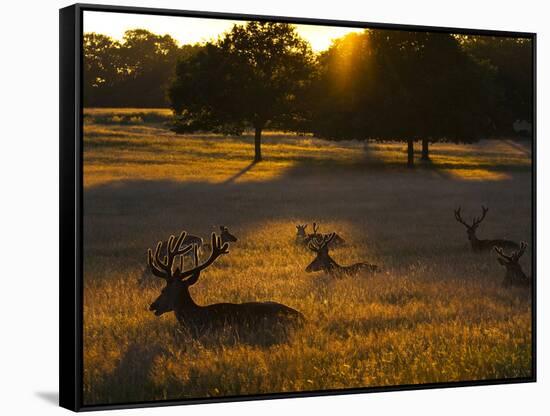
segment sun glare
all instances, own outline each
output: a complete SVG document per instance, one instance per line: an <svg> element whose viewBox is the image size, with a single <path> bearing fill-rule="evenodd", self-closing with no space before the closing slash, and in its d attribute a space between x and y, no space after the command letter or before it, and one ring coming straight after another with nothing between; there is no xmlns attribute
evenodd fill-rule
<svg viewBox="0 0 550 416"><path fill-rule="evenodd" d="M84 33L94 32L104 34L118 40L122 40L125 30L139 28L146 29L154 33L163 35L167 34L174 38L181 45L188 44L201 43L216 39L225 32L229 31L235 24L244 24L244 21L237 21L216 19L132 14L86 11L84 15ZM301 36L310 43L313 51L319 52L327 49L333 40L352 32L359 32L364 29L355 28L307 25L296 25L296 29Z"/></svg>

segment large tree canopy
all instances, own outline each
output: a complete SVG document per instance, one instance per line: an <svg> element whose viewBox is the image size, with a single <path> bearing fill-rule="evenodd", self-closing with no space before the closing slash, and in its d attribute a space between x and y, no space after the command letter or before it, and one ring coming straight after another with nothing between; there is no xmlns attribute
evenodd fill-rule
<svg viewBox="0 0 550 416"><path fill-rule="evenodd" d="M424 139L427 151L427 141L447 140L469 142L477 139L486 133L490 125L488 114L484 111L492 84L490 71L464 53L456 38L449 34L380 30L368 30L360 34L351 34L337 41L321 58L316 93L314 116L311 122L312 131L321 136L334 139L351 139L399 140L408 142L408 155L409 165L413 165L413 142Z"/></svg>
<svg viewBox="0 0 550 416"><path fill-rule="evenodd" d="M313 55L308 43L299 37L293 26L281 23L259 22L249 22L245 25L235 25L232 29L216 42L207 44L200 52L188 59L183 59L177 64L176 77L169 93L172 108L180 117L178 131L206 130L239 133L249 126L255 129L255 161L261 161L261 132L268 124L280 126L290 125L297 118L301 116L299 97L304 91L313 70Z"/></svg>

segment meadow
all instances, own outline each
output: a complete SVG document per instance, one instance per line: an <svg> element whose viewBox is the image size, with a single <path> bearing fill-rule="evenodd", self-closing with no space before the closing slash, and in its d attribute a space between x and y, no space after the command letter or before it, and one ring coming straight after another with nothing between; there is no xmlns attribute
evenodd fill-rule
<svg viewBox="0 0 550 416"><path fill-rule="evenodd" d="M485 141L471 145L432 144L432 161L407 170L404 143L333 142L281 132L267 132L263 142L264 161L252 165L253 141L251 136L228 137L210 134L176 135L165 128L170 116L163 110L89 110L85 111L84 144L84 403L97 404L378 386L531 377L531 301L526 290L501 286L504 272L493 253L473 254L463 226L454 221L453 209L461 205L465 218L480 214L482 203L490 209L478 231L478 237L531 241L531 157L528 144L507 140ZM289 343L267 347L242 344L231 345L189 339L181 332L173 313L156 317L147 309L163 287L153 276L148 285L137 284L146 266L146 249L182 229L206 237L221 225L225 225L238 239L227 254L206 270L191 291L197 304L274 300L300 310L308 321ZM333 279L323 274L303 271L315 254L295 244L295 224L319 222L321 232L337 231L348 243L330 253L342 265L362 260L377 264L381 270L377 275ZM520 263L530 275L530 248Z"/></svg>

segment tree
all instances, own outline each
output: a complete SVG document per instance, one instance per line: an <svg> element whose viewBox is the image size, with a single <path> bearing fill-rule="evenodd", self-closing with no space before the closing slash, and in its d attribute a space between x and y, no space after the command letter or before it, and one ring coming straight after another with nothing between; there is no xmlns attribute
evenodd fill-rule
<svg viewBox="0 0 550 416"><path fill-rule="evenodd" d="M459 42L466 52L474 59L491 67L494 73L494 81L496 88L493 104L489 110L493 123L494 135L508 135L513 133L513 122L519 119L532 123L533 75L533 47L531 39L519 38L497 37L464 35L459 37Z"/></svg>
<svg viewBox="0 0 550 416"><path fill-rule="evenodd" d="M444 140L470 142L478 139L484 134L489 123L483 111L486 94L486 70L464 53L457 41L452 35L436 33L381 30L368 30L360 34L349 35L335 42L320 60L321 67L316 85L317 92L315 115L311 125L315 134L334 139L373 139L383 141L403 141L407 143L407 166L414 167L414 141L423 140L424 157L428 158L428 142Z"/></svg>
<svg viewBox="0 0 550 416"><path fill-rule="evenodd" d="M293 26L281 23L261 22L249 22L245 25L236 25L218 41L208 44L199 52L188 59L179 60L176 70L176 78L169 91L171 105L180 120L177 130L181 132L201 130L240 133L250 126L255 130L255 162L261 161L261 137L263 129L270 124L283 126L292 122L300 114L299 97L303 92L312 72L313 56L309 44L299 37Z"/></svg>
<svg viewBox="0 0 550 416"><path fill-rule="evenodd" d="M102 103L102 99L119 82L120 76L118 72L120 43L105 35L93 33L86 33L83 39L83 70L84 92L84 106L97 106Z"/></svg>

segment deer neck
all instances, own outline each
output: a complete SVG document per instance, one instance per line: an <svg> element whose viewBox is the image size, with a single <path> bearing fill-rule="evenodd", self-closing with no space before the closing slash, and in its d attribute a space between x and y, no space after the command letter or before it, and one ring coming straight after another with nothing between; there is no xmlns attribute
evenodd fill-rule
<svg viewBox="0 0 550 416"><path fill-rule="evenodd" d="M511 281L525 281L528 279L527 275L522 271L524 270L518 270L514 271L507 271L506 276L507 279Z"/></svg>
<svg viewBox="0 0 550 416"><path fill-rule="evenodd" d="M342 266L337 263L331 256L327 254L325 261L325 270L330 273L332 272L336 272L342 269Z"/></svg>
<svg viewBox="0 0 550 416"><path fill-rule="evenodd" d="M174 308L174 312L178 321L183 322L187 322L191 321L201 313L205 309L203 307L195 303L195 302L192 298L188 288L186 288L181 294L175 309Z"/></svg>
<svg viewBox="0 0 550 416"><path fill-rule="evenodd" d="M479 248L481 244L481 240L478 239L476 235L476 233L474 230L469 236L469 238L472 248L475 249Z"/></svg>

